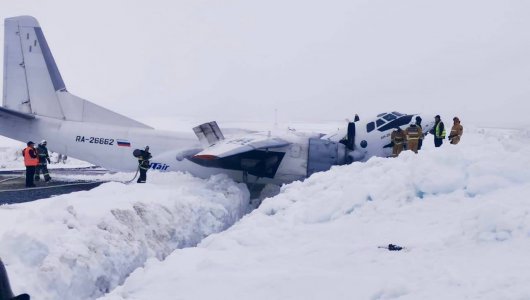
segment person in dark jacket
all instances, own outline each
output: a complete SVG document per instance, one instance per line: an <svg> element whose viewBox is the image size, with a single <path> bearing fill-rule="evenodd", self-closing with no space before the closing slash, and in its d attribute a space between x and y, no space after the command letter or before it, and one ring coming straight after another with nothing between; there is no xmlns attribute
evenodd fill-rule
<svg viewBox="0 0 530 300"><path fill-rule="evenodd" d="M150 165L150 161L148 160L152 158L151 152L150 154L149 150L149 146L145 146L145 150L142 151L140 156L138 156L138 160L140 176L137 181L137 183L145 183L146 181L147 170L149 169Z"/></svg>
<svg viewBox="0 0 530 300"><path fill-rule="evenodd" d="M46 140L42 140L40 144L38 144L37 150L39 158L39 164L36 169L35 176L35 181L39 181L40 179L40 173L42 173L46 182L50 181L51 179L47 166L47 164L51 162L50 161L48 150L46 146L47 146L47 142Z"/></svg>
<svg viewBox="0 0 530 300"><path fill-rule="evenodd" d="M444 124L441 120L441 118L438 114L435 118L435 123L433 129L429 132L434 135L434 141L435 147L439 147L443 144L443 140L444 140L446 136L446 132Z"/></svg>
<svg viewBox="0 0 530 300"><path fill-rule="evenodd" d="M37 151L34 147L34 143L31 141L29 141L26 148L22 151L22 154L24 158L24 162L26 169L26 187L35 187L34 181L35 170L39 163L39 160Z"/></svg>
<svg viewBox="0 0 530 300"><path fill-rule="evenodd" d="M419 116L417 116L415 120L416 122L416 126L418 127L423 131L422 124L421 126L422 118ZM425 134L424 135L423 132L418 141L418 145L417 149L420 150L421 150L423 141Z"/></svg>

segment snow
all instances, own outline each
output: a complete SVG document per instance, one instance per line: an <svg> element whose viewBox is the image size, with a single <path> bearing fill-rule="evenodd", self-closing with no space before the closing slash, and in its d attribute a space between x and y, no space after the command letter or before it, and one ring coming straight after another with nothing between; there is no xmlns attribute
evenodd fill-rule
<svg viewBox="0 0 530 300"><path fill-rule="evenodd" d="M296 182L283 187L279 195L265 200L262 205L226 231L208 236L197 247L176 250L163 261L151 260L133 272L122 285L101 299L109 300L128 299L419 299L530 299L530 262L527 258L530 245L530 207L527 202L530 191L530 146L528 133L524 131L500 130L468 130L459 146L446 145L439 149L432 148L432 140L426 140L426 148L417 155L407 151L396 159L374 158L365 163L357 163L347 166L335 167L329 172L317 173L304 182ZM392 252L377 248L391 243L406 247L406 251Z"/></svg>
<svg viewBox="0 0 530 300"><path fill-rule="evenodd" d="M21 152L26 146L22 143L0 137L0 171L11 170L21 170L25 169L23 159ZM48 166L49 169L60 168L79 168L88 167L93 166L86 162L82 161L69 157L63 162L58 162L58 153L50 152L50 158L51 162Z"/></svg>
<svg viewBox="0 0 530 300"><path fill-rule="evenodd" d="M527 257L530 246L530 168L530 134L524 130L475 129L467 125L461 144L434 149L431 139L426 140L420 155L405 151L399 158L374 158L366 162L332 168L329 172L317 173L303 182L295 182L277 189L269 186L263 194L270 195L261 206L250 213L248 189L221 175L203 181L186 174L150 172L149 183L143 185L119 183L133 177L131 173L67 175L73 179L114 181L87 192L79 192L34 202L0 207L0 255L6 264L15 293L29 292L33 299L91 299L112 300L129 299L454 299L530 299L530 262ZM392 243L405 247L405 251L393 252L378 248Z"/></svg>
<svg viewBox="0 0 530 300"><path fill-rule="evenodd" d="M175 249L194 246L206 236L226 229L248 212L249 194L246 186L236 183L224 176L214 176L207 180L198 179L186 174L150 172L149 183L127 185L117 182L106 183L88 192L79 192L24 204L0 206L0 255L6 264L14 291L30 293L33 299L93 299L121 284L130 273L150 260L162 260ZM133 174L116 174L116 178L131 178Z"/></svg>

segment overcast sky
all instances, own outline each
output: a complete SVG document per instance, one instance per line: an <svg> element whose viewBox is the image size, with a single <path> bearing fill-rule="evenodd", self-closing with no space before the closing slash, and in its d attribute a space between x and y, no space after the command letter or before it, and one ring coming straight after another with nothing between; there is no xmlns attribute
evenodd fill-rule
<svg viewBox="0 0 530 300"><path fill-rule="evenodd" d="M448 121L458 114L464 121L485 124L530 124L527 120L530 96L530 1L490 0L399 1L357 0L316 1L306 0L228 0L224 1L176 0L124 1L18 0L0 2L0 18L31 14L39 20L69 91L81 97L134 118L147 121L157 118L194 118L199 121L220 120L246 120L273 121L276 107L280 122L342 120L356 113L367 116L386 111L439 113Z"/></svg>

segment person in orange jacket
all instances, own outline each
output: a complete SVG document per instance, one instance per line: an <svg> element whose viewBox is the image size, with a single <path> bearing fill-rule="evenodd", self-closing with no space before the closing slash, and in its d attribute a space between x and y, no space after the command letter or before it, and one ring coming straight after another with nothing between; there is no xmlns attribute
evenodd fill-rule
<svg viewBox="0 0 530 300"><path fill-rule="evenodd" d="M463 127L460 123L460 121L458 117L454 117L453 122L454 120L454 123L452 127L450 135L448 137L449 141L450 139L450 144L456 145L457 144L458 144L463 134Z"/></svg>
<svg viewBox="0 0 530 300"><path fill-rule="evenodd" d="M397 157L403 151L405 142L406 136L405 132L399 127L398 127L393 131L391 135L391 140L393 147L393 154L392 152L393 157Z"/></svg>
<svg viewBox="0 0 530 300"><path fill-rule="evenodd" d="M27 144L27 146L22 152L24 159L24 163L26 167L26 187L35 187L34 181L34 177L36 169L39 163L39 160L37 151L34 147L34 143L30 140Z"/></svg>
<svg viewBox="0 0 530 300"><path fill-rule="evenodd" d="M407 147L408 149L414 151L412 152L418 153L419 142L422 137L423 133L421 127L418 127L416 123L412 123L405 131L407 143Z"/></svg>

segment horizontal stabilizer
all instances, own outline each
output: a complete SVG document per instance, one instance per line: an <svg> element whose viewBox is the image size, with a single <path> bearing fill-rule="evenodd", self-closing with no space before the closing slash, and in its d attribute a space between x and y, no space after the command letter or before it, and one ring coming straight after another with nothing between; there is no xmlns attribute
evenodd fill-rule
<svg viewBox="0 0 530 300"><path fill-rule="evenodd" d="M263 149L284 147L289 145L290 143L280 138L273 137L272 139L269 135L254 134L246 136L223 140L207 148L193 157L200 159L214 159L226 157L250 151Z"/></svg>
<svg viewBox="0 0 530 300"><path fill-rule="evenodd" d="M0 118L10 117L14 117L26 119L28 120L35 119L35 116L33 115L8 109L3 107L0 107Z"/></svg>

